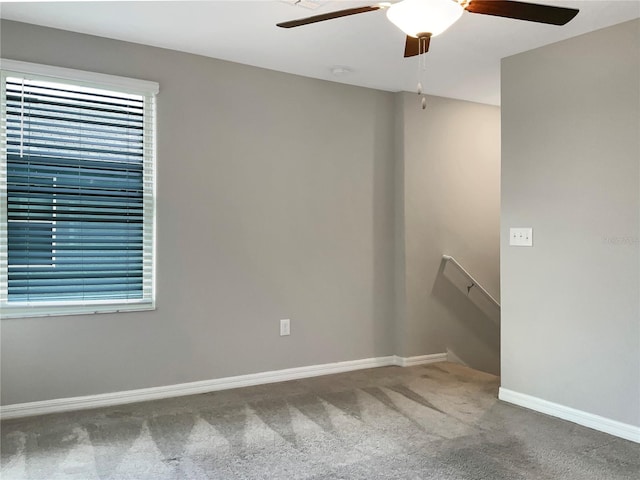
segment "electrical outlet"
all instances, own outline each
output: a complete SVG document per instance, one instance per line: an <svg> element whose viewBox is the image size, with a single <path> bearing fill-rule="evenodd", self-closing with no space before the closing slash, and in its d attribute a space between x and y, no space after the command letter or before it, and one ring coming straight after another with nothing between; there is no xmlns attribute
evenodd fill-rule
<svg viewBox="0 0 640 480"><path fill-rule="evenodd" d="M280 322L280 336L286 336L290 335L290 319L281 319Z"/></svg>
<svg viewBox="0 0 640 480"><path fill-rule="evenodd" d="M509 237L509 246L518 246L533 247L533 242L532 227L524 227L522 228L510 228Z"/></svg>

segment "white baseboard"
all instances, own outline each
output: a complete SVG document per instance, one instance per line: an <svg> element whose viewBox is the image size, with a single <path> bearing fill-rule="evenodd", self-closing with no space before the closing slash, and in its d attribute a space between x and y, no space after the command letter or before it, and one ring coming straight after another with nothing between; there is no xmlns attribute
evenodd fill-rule
<svg viewBox="0 0 640 480"><path fill-rule="evenodd" d="M506 389L501 387L499 390L499 399L504 401L571 422L625 439L638 443L640 443L640 427L627 424L600 416L551 402L535 397Z"/></svg>
<svg viewBox="0 0 640 480"><path fill-rule="evenodd" d="M427 364L440 362L447 361L447 353L440 353L436 354L408 357L402 357L396 356L395 359L396 359L394 364L399 366L406 367Z"/></svg>
<svg viewBox="0 0 640 480"><path fill-rule="evenodd" d="M205 393L216 391L278 382L378 367L395 365L404 367L437 362L446 360L446 353L413 357L389 356L308 366L229 377L171 385L77 397L64 398L0 406L0 419L8 419L120 405L145 401Z"/></svg>

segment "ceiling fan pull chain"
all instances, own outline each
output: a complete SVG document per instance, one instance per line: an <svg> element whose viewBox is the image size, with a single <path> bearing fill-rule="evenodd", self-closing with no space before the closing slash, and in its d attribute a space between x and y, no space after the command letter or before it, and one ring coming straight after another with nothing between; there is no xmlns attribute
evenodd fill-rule
<svg viewBox="0 0 640 480"><path fill-rule="evenodd" d="M418 40L418 73L417 94L421 95L423 91L423 85L421 81L421 73L423 58L422 60L423 48L423 43L419 37Z"/></svg>
<svg viewBox="0 0 640 480"><path fill-rule="evenodd" d="M417 92L421 97L421 108L425 111L427 104L426 96L424 93L423 82L426 81L426 55L424 55L427 51L427 37L421 36L418 39L419 50L418 75L419 79Z"/></svg>

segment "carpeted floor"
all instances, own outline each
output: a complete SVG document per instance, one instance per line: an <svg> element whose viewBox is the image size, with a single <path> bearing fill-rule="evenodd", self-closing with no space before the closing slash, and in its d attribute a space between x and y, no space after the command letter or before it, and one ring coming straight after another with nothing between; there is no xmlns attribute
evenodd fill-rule
<svg viewBox="0 0 640 480"><path fill-rule="evenodd" d="M640 445L497 401L498 378L450 362L406 368L388 367L132 405L6 421L2 423L2 480L107 479L157 480L172 479L322 479L547 480L640 479Z"/></svg>

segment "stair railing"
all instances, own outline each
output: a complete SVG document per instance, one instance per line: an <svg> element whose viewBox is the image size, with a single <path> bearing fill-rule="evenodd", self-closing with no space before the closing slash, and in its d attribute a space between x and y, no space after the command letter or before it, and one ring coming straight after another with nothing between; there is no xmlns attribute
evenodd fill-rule
<svg viewBox="0 0 640 480"><path fill-rule="evenodd" d="M500 309L500 303L471 275L460 263L456 261L454 257L447 255L443 255L443 259L453 265L467 277L472 283L467 286L467 295L471 292L472 288L477 288L481 292L493 303Z"/></svg>

